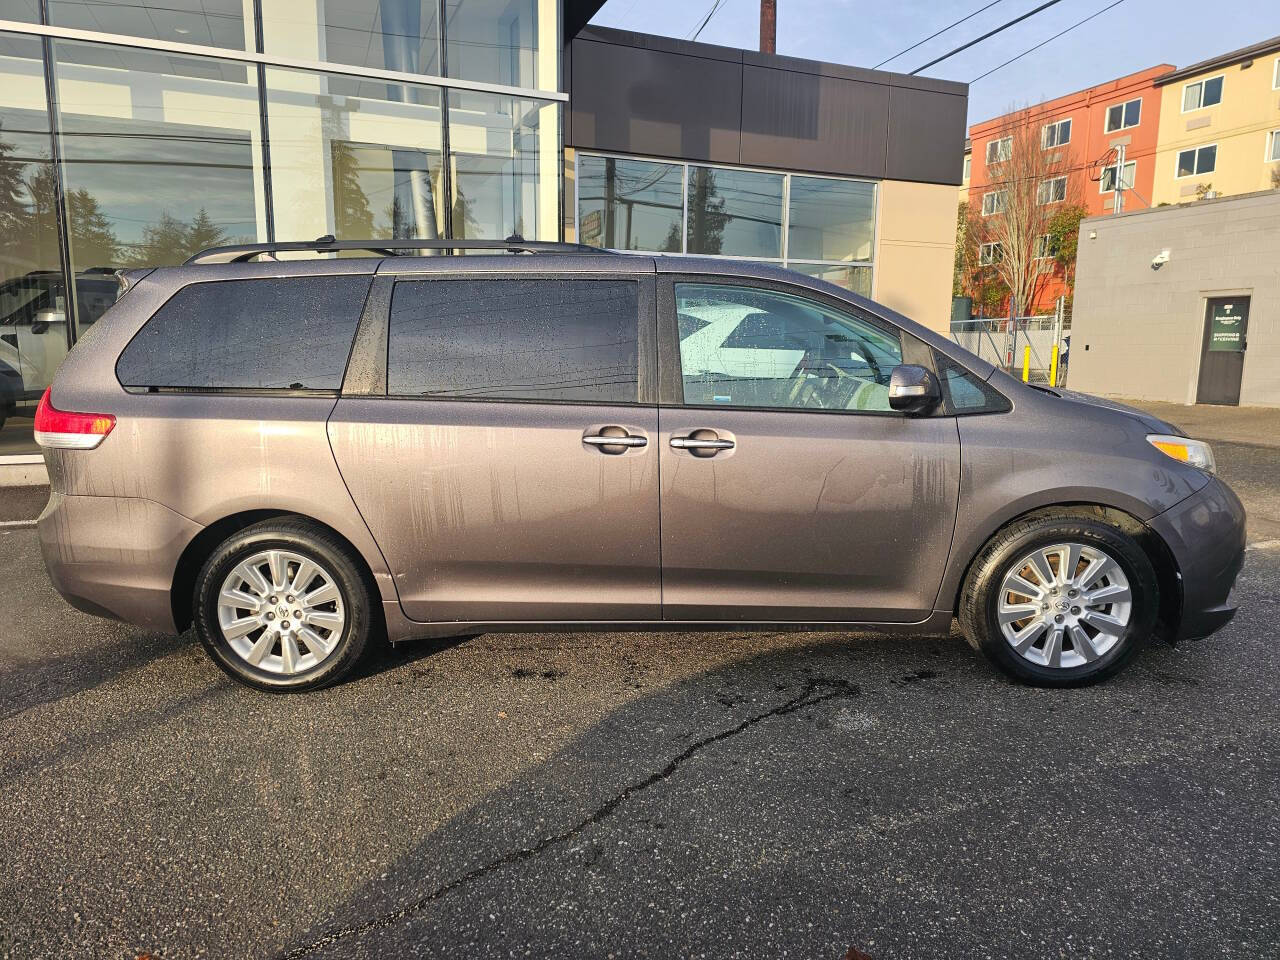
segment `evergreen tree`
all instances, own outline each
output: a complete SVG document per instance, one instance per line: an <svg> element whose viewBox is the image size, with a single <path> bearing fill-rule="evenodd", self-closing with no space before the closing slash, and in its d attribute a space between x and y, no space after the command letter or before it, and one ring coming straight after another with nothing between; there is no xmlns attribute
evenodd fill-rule
<svg viewBox="0 0 1280 960"><path fill-rule="evenodd" d="M359 163L351 144L335 139L331 144L336 228L338 239L361 239L375 236L373 213L359 180Z"/></svg>
<svg viewBox="0 0 1280 960"><path fill-rule="evenodd" d="M224 230L215 223L202 205L188 228L186 242L186 257L206 249L226 244L229 240Z"/></svg>
<svg viewBox="0 0 1280 960"><path fill-rule="evenodd" d="M68 194L68 216L72 255L77 271L81 271L91 267L115 267L119 265L120 255L119 243L110 220L102 211L96 199L83 187Z"/></svg>

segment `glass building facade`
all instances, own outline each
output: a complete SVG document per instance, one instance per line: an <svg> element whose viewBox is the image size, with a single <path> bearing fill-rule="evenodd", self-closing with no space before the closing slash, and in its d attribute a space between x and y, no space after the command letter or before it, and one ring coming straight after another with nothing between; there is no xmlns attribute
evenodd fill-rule
<svg viewBox="0 0 1280 960"><path fill-rule="evenodd" d="M741 258L774 264L817 277L870 297L873 283L877 201L876 181L578 152L576 156L577 229L579 242L614 249Z"/></svg>
<svg viewBox="0 0 1280 960"><path fill-rule="evenodd" d="M342 238L559 238L561 177L559 0L99 0L0 0L0 122L0 456L36 454L31 438L33 408L71 344L115 301L116 269L177 264L202 248L227 243L311 239L330 233Z"/></svg>

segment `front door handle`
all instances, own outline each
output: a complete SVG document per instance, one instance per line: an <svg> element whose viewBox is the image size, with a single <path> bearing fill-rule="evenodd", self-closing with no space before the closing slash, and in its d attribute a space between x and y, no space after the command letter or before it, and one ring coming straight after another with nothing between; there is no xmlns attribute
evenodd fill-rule
<svg viewBox="0 0 1280 960"><path fill-rule="evenodd" d="M633 435L615 436L597 435L582 436L582 442L586 444L599 447L608 446L637 447L643 447L647 445L647 437Z"/></svg>
<svg viewBox="0 0 1280 960"><path fill-rule="evenodd" d="M735 441L726 439L701 439L690 437L673 437L669 440L671 448L690 450L707 450L714 451L731 449L735 447Z"/></svg>

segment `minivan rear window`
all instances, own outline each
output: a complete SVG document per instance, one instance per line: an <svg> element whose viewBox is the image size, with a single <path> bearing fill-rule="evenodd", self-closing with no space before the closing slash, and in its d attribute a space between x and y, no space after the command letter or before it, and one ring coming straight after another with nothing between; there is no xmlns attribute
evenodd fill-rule
<svg viewBox="0 0 1280 960"><path fill-rule="evenodd" d="M339 390L371 277L364 275L265 278L194 283L180 290L163 305L128 344L117 362L117 377L125 387L155 388L285 390L290 389Z"/></svg>
<svg viewBox="0 0 1280 960"><path fill-rule="evenodd" d="M398 281L393 296L389 331L388 393L392 395L631 404L638 401L638 286L635 281L522 279L457 280Z"/></svg>

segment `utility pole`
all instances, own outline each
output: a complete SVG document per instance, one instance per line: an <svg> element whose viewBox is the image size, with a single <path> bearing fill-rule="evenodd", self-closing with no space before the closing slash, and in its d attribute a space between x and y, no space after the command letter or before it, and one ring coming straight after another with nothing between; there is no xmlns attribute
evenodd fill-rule
<svg viewBox="0 0 1280 960"><path fill-rule="evenodd" d="M1115 193L1113 207L1113 213L1118 214L1123 211L1123 170L1125 162L1126 144L1120 144L1117 149L1117 156L1115 168Z"/></svg>
<svg viewBox="0 0 1280 960"><path fill-rule="evenodd" d="M776 0L761 0L760 7L760 52L772 54L776 52Z"/></svg>

